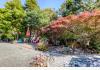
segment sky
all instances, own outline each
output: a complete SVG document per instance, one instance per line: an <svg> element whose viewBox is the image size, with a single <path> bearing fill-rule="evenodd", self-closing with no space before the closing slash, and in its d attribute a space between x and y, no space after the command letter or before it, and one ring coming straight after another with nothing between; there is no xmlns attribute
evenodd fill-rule
<svg viewBox="0 0 100 70"><path fill-rule="evenodd" d="M56 10L58 10L59 7L60 9L60 5L65 1L63 0L37 0L38 4L39 5L41 9L48 8L52 8ZM0 0L0 8L4 8L5 1L6 3L7 1L7 0ZM22 4L24 5L25 4L25 0L22 0Z"/></svg>

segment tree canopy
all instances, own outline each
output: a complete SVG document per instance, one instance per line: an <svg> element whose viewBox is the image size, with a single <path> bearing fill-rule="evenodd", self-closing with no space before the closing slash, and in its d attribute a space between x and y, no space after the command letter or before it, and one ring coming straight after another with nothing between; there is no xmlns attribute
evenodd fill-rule
<svg viewBox="0 0 100 70"><path fill-rule="evenodd" d="M88 11L92 11L94 9L100 8L100 0L94 0L96 1L92 0L66 0L61 6L60 10L59 8L59 12L62 16L66 16L72 14L78 14L79 12Z"/></svg>
<svg viewBox="0 0 100 70"><path fill-rule="evenodd" d="M0 15L3 15L0 17L1 21L1 23L2 27L1 25L0 29L4 30L2 31L2 33L3 31L2 36L6 36L9 37L10 36L11 37L12 35L12 38L14 33L19 31L21 23L22 23L23 19L23 18L25 15L23 8L21 4L20 0L13 0L11 1L10 1L5 4L5 8L2 9L1 7L0 11ZM3 27L3 25L4 25L4 26Z"/></svg>
<svg viewBox="0 0 100 70"><path fill-rule="evenodd" d="M36 0L26 0L26 7L25 8L29 10L35 10L39 9L39 7Z"/></svg>
<svg viewBox="0 0 100 70"><path fill-rule="evenodd" d="M54 38L52 39L58 39L60 38L61 40L62 36L65 40L66 38L73 39L78 39L80 43L81 43L83 48L86 47L88 41L89 43L89 47L86 48L92 47L90 48L96 48L94 49L100 50L100 36L99 38L100 32L100 10L98 9L96 10L94 10L90 12L86 11L81 13L77 15L70 15L65 17L61 17L54 21L49 25L42 28L41 27L41 31L44 35L45 33L49 38L52 37Z"/></svg>

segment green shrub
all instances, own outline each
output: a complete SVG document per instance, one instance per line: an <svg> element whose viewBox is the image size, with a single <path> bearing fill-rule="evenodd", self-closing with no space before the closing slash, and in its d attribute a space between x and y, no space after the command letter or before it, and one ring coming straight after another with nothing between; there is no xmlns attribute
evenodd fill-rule
<svg viewBox="0 0 100 70"><path fill-rule="evenodd" d="M97 50L98 51L100 51L100 34L96 34L98 35L94 35L91 39L90 43L90 47L91 47Z"/></svg>
<svg viewBox="0 0 100 70"><path fill-rule="evenodd" d="M48 49L48 48L44 43L40 42L41 43L38 43L37 49L41 51L47 51Z"/></svg>
<svg viewBox="0 0 100 70"><path fill-rule="evenodd" d="M9 39L13 40L14 38L14 36L10 34L5 34L1 35L1 37L2 41L4 39Z"/></svg>

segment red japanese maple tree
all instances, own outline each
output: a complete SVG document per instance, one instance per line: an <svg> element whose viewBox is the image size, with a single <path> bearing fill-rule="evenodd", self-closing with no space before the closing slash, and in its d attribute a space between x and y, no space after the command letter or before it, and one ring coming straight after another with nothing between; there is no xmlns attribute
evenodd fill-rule
<svg viewBox="0 0 100 70"><path fill-rule="evenodd" d="M80 24L88 26L92 28L93 28L97 25L96 24L100 25L100 10L94 10L91 12L85 11L77 15L71 15L64 17L60 17L56 20L52 22L51 23L50 25L46 26L41 29L43 33L44 32L48 32L49 30L53 30L54 32L57 31L58 28L58 33L60 28L65 28L69 30L69 28L74 27L76 23L77 24ZM94 25L94 26L93 27L93 25Z"/></svg>

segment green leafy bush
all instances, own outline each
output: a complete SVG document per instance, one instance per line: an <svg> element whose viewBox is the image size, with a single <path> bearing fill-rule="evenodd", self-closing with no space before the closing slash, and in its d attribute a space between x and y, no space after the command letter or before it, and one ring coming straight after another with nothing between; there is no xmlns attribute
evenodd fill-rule
<svg viewBox="0 0 100 70"><path fill-rule="evenodd" d="M39 42L37 48L38 50L43 51L47 51L48 49L48 47L46 46L47 45L42 42Z"/></svg>
<svg viewBox="0 0 100 70"><path fill-rule="evenodd" d="M5 34L1 35L1 37L2 41L4 39L8 39L13 40L14 38L14 36L10 34Z"/></svg>
<svg viewBox="0 0 100 70"><path fill-rule="evenodd" d="M100 36L99 32L98 34L92 36L91 40L90 41L90 47L91 47L97 50L98 51L100 51L100 38L99 34Z"/></svg>

